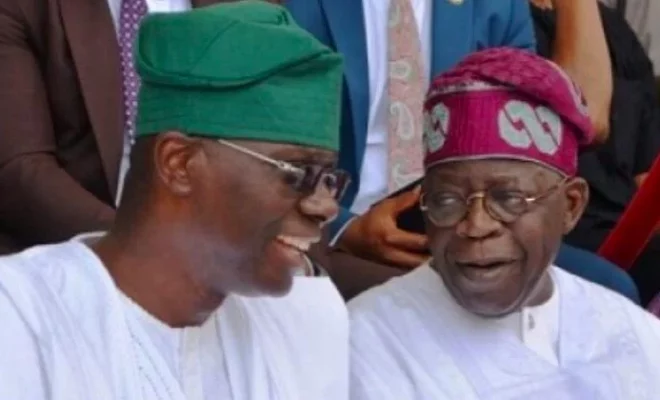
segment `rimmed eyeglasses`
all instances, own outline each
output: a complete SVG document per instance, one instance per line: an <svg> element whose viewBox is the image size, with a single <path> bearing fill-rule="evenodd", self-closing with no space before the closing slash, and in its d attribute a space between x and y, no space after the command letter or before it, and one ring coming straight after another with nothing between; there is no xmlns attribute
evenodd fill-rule
<svg viewBox="0 0 660 400"><path fill-rule="evenodd" d="M493 188L483 191L473 193L466 197L459 193L448 191L441 191L428 194L422 194L420 200L420 208L428 217L433 224L441 228L446 228L454 226L464 219L468 213L471 202L476 199L482 199L484 208L493 219L506 224L511 223L530 210L534 204L549 196L560 188L567 182L569 178L565 178L542 193L535 196L529 196L519 191L515 191L498 188Z"/></svg>
<svg viewBox="0 0 660 400"><path fill-rule="evenodd" d="M331 196L337 200L341 199L346 189L350 183L350 177L349 173L343 170L314 164L302 164L298 165L288 162L274 159L257 152L230 142L225 140L220 139L216 142L257 159L274 167L281 171L285 178L286 183L299 193L305 195L311 195L321 185Z"/></svg>

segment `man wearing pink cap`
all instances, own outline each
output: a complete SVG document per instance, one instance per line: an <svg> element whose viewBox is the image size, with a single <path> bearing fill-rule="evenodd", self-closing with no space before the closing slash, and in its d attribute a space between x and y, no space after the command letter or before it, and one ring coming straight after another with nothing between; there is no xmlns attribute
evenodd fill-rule
<svg viewBox="0 0 660 400"><path fill-rule="evenodd" d="M576 175L578 148L593 139L593 129L579 90L559 67L532 54L510 49L496 49L474 54L433 82L425 104L425 174L421 200L433 259L412 272L361 295L351 302L352 400L422 400L549 399L652 400L660 391L660 322L622 296L553 266L563 236L575 226L588 200L588 185Z"/></svg>

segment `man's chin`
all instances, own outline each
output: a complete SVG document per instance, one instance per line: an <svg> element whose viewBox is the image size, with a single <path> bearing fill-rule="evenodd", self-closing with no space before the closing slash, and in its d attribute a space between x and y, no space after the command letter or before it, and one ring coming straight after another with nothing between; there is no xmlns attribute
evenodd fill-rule
<svg viewBox="0 0 660 400"><path fill-rule="evenodd" d="M292 264L272 263L268 260L256 267L261 269L254 284L255 290L251 297L262 296L281 297L287 295L292 289L294 281L294 272L296 268Z"/></svg>
<svg viewBox="0 0 660 400"><path fill-rule="evenodd" d="M289 285L284 286L284 285L274 288L269 288L269 290L264 294L271 297L283 297L289 294L290 293L293 286L293 279L292 279Z"/></svg>
<svg viewBox="0 0 660 400"><path fill-rule="evenodd" d="M248 297L257 297L262 296L281 297L287 295L293 286L294 276L300 275L299 271L305 271L306 261L302 252L277 240L273 240L266 245L261 256L252 260L252 267L253 275L244 280L244 282L250 282L249 287L244 288L239 294Z"/></svg>

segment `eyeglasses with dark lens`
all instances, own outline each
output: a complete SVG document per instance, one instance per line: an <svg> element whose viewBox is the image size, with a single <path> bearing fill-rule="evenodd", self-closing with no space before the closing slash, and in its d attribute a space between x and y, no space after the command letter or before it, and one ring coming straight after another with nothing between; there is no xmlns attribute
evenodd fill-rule
<svg viewBox="0 0 660 400"><path fill-rule="evenodd" d="M564 185L569 178L566 178L537 196L529 196L519 191L494 188L479 192L473 193L466 197L456 192L436 192L422 195L420 202L420 208L434 225L445 228L454 226L464 219L468 212L471 202L475 199L482 199L484 208L492 218L506 224L511 223L530 210L534 204L547 197Z"/></svg>
<svg viewBox="0 0 660 400"><path fill-rule="evenodd" d="M350 181L349 174L345 171L327 167L311 164L287 163L287 167L279 168L285 173L285 181L297 191L303 194L308 195L319 189L323 189L331 196L338 200L342 197Z"/></svg>
<svg viewBox="0 0 660 400"><path fill-rule="evenodd" d="M328 194L339 201L350 183L350 176L348 172L339 169L313 164L292 163L280 160L276 160L254 151L224 140L218 140L219 143L226 146L269 164L280 170L284 175L285 182L298 192L305 195L309 195L320 189L326 190Z"/></svg>

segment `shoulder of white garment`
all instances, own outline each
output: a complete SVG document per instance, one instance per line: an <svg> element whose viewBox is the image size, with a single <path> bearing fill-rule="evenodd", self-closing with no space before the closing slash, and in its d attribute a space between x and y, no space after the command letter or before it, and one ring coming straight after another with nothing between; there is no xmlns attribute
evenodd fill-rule
<svg viewBox="0 0 660 400"><path fill-rule="evenodd" d="M27 323L20 310L15 307L12 300L7 297L0 282L0 343L0 399L23 400L47 399L46 384L43 374L43 356L40 351L39 342L33 330Z"/></svg>
<svg viewBox="0 0 660 400"><path fill-rule="evenodd" d="M393 400L426 398L439 400L463 398L454 394L463 390L464 384L451 366L444 360L435 359L434 367L442 369L447 379L457 383L448 392L443 384L419 387L420 382L410 376L420 377L419 368L423 369L427 367L424 360L419 358L420 352L429 351L427 345L431 345L423 333L425 329L424 319L420 314L432 316L433 310L449 307L452 300L445 297L445 291L440 278L428 265L423 265L415 270L364 293L349 303L351 319L350 352L351 361L350 372L351 399L364 400Z"/></svg>
<svg viewBox="0 0 660 400"><path fill-rule="evenodd" d="M416 299L423 298L429 295L441 295L445 292L439 276L425 263L408 274L391 279L387 282L361 294L349 302L348 305L351 321L368 316L377 316L385 318L395 318L398 311L413 307Z"/></svg>
<svg viewBox="0 0 660 400"><path fill-rule="evenodd" d="M39 308L29 306L36 294L30 284L34 266L30 261L49 251L52 246L41 246L13 255L0 258L0 399L25 400L43 399L47 398L47 382L44 377L44 355L41 350L45 333L43 328L39 323Z"/></svg>
<svg viewBox="0 0 660 400"><path fill-rule="evenodd" d="M562 296L561 301L566 302L576 301L590 302L605 315L611 314L607 311L614 307L619 308L627 315L634 326L657 338L656 346L660 356L660 320L656 317L634 303L629 299L619 293L592 282L563 270L557 267L552 268L553 277L557 283ZM625 323L625 321L619 321L619 323ZM660 364L660 357L658 361Z"/></svg>
<svg viewBox="0 0 660 400"><path fill-rule="evenodd" d="M41 333L38 328L41 320L38 310L58 305L51 300L57 299L58 303L75 297L75 303L84 305L83 296L94 292L99 273L106 274L100 262L89 248L77 240L72 240L57 244L37 246L7 257L0 257L0 286L3 292L19 309L35 331L37 335Z"/></svg>
<svg viewBox="0 0 660 400"><path fill-rule="evenodd" d="M573 286L573 296L569 301L589 301L600 316L602 332L595 332L606 342L611 344L618 343L616 331L629 329L634 333L631 337L635 339L644 357L638 361L646 363L644 368L649 372L660 371L660 319L637 305L627 298L618 293L561 270L559 274L564 277L564 284L569 280ZM594 340L598 339L591 336Z"/></svg>

